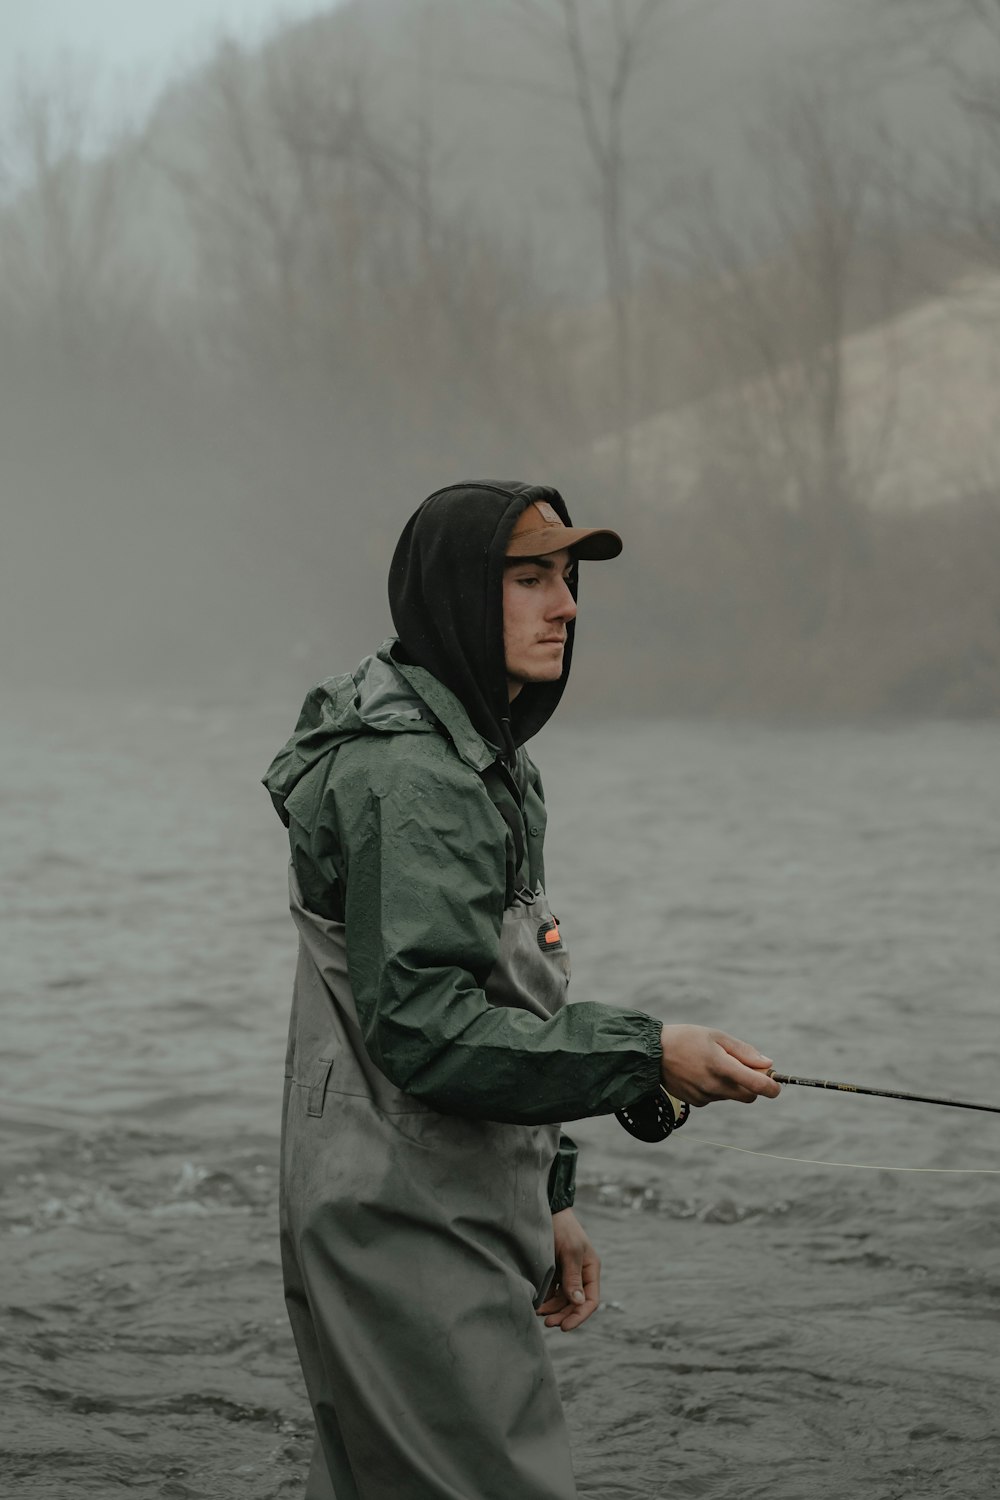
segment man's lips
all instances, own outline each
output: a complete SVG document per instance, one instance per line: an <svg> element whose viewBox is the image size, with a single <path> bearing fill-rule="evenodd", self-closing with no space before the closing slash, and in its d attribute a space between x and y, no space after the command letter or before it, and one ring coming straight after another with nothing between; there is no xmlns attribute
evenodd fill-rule
<svg viewBox="0 0 1000 1500"><path fill-rule="evenodd" d="M540 638L538 644L557 644L563 646L566 644L566 637L547 637L545 638Z"/></svg>

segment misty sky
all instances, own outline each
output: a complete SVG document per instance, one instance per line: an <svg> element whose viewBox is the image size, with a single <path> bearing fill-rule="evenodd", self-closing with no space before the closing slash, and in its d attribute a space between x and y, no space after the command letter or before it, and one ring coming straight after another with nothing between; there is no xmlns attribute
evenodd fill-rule
<svg viewBox="0 0 1000 1500"><path fill-rule="evenodd" d="M283 18L289 19L326 9L337 0L175 0L141 3L137 0L40 0L28 5L21 0L0 0L0 87L5 93L20 67L45 70L68 52L119 76L127 75L147 99L173 70L201 55L207 41L225 29L257 38Z"/></svg>

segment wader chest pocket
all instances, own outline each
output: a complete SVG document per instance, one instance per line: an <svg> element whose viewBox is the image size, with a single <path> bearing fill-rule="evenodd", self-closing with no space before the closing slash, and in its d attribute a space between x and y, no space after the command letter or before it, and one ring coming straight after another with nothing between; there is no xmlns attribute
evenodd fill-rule
<svg viewBox="0 0 1000 1500"><path fill-rule="evenodd" d="M318 1059L308 1087L307 1102L307 1113L311 1116L323 1116L325 1094L329 1077L333 1064L333 1057Z"/></svg>

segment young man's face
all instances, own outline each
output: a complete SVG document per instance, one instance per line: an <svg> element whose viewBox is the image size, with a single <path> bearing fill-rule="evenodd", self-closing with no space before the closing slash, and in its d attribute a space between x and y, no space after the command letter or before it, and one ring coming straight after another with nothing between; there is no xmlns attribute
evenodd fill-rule
<svg viewBox="0 0 1000 1500"><path fill-rule="evenodd" d="M510 699L514 698L525 683L557 681L561 675L568 623L576 616L576 605L568 583L575 573L576 562L568 548L539 558L508 559L505 568L503 590L504 651Z"/></svg>

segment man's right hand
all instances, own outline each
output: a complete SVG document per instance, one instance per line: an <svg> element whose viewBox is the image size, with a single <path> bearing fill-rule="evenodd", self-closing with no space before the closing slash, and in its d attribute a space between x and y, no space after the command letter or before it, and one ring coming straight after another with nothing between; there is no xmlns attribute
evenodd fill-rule
<svg viewBox="0 0 1000 1500"><path fill-rule="evenodd" d="M697 1025L664 1025L661 1034L662 1061L661 1074L663 1085L671 1095L696 1107L726 1099L749 1103L761 1095L773 1098L781 1092L780 1085L767 1075L773 1061L751 1045L720 1031Z"/></svg>

